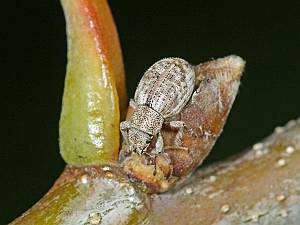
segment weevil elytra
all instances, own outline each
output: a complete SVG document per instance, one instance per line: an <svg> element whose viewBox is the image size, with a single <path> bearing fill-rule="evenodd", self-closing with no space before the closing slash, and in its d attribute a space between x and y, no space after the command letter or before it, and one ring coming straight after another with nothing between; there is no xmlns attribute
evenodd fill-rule
<svg viewBox="0 0 300 225"><path fill-rule="evenodd" d="M157 135L157 140L154 155L155 155L163 151L163 140L160 131L167 119L179 113L189 100L193 92L195 85L195 73L193 67L185 60L178 58L165 58L152 65L145 73L140 81L134 96L134 99L129 102L134 111L130 119L125 121L121 122L120 127L123 137L129 147L130 151L140 154L145 153L153 138L153 137ZM185 126L182 121L171 121L169 125L174 128L181 129Z"/></svg>

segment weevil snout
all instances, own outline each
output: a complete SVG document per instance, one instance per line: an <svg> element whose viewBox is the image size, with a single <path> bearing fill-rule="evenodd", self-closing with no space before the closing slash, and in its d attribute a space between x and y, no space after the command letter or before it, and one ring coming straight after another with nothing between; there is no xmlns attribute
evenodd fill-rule
<svg viewBox="0 0 300 225"><path fill-rule="evenodd" d="M138 152L136 153L141 154L146 151L152 140L152 135L146 133L134 128L133 128L128 131L128 138L130 150L131 151Z"/></svg>

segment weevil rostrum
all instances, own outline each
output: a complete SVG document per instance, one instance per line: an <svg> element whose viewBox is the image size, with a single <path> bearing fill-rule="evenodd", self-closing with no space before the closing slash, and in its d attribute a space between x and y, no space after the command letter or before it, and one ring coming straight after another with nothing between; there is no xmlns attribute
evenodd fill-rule
<svg viewBox="0 0 300 225"><path fill-rule="evenodd" d="M145 73L140 81L134 96L134 100L130 100L130 105L134 110L130 120L121 122L120 127L123 137L127 144L129 145L130 151L140 154L146 153L147 149L154 136L158 134L154 152L148 153L147 154L155 156L163 151L163 140L160 133L163 123L167 122L168 118L172 117L180 112L189 100L193 92L195 85L195 73L191 65L185 60L178 58L165 58L152 65ZM181 131L185 124L181 121L170 121L170 127L177 129ZM180 132L178 134L178 140L180 137Z"/></svg>

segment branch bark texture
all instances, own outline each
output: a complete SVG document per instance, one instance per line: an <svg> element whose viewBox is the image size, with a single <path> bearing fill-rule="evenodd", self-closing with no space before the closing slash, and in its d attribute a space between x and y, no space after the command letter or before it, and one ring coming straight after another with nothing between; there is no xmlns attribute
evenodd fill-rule
<svg viewBox="0 0 300 225"><path fill-rule="evenodd" d="M124 176L123 172L117 167L67 167L65 171L45 197L27 212L10 224L131 224L168 224L235 225L239 224L284 225L299 225L300 216L300 120L290 122L284 127L278 127L272 135L238 156L200 170L167 193L148 195L142 192Z"/></svg>
<svg viewBox="0 0 300 225"><path fill-rule="evenodd" d="M272 135L261 142L256 144L252 148L241 155L221 163L206 168L197 172L183 183L176 189L163 195L158 195L152 196L153 201L151 215L145 224L201 224L205 225L214 224L223 225L250 224L295 225L299 224L300 217L300 125L299 120L289 122L285 128L278 127Z"/></svg>

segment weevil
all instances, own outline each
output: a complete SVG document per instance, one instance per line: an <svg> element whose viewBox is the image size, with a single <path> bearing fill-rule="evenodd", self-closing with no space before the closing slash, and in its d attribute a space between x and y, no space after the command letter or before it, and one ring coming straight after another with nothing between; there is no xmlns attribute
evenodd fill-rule
<svg viewBox="0 0 300 225"><path fill-rule="evenodd" d="M182 110L189 100L193 92L195 85L195 73L193 67L185 60L178 58L165 58L153 64L145 73L139 83L134 96L134 99L130 101L130 105L134 110L131 117L127 120L120 123L120 129L125 142L128 144L130 152L135 152L141 155L141 154L145 153L153 138L153 137L157 135L157 140L155 146L154 155L163 152L163 139L160 132L163 124L168 122L168 119L178 114ZM180 138L180 134L185 124L181 121L170 121L169 124L171 128L179 129L178 138Z"/></svg>

